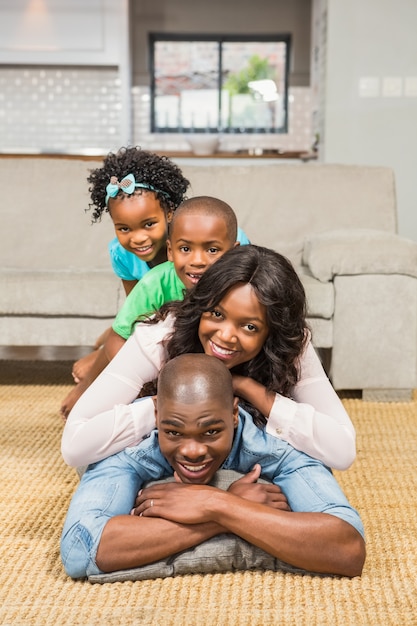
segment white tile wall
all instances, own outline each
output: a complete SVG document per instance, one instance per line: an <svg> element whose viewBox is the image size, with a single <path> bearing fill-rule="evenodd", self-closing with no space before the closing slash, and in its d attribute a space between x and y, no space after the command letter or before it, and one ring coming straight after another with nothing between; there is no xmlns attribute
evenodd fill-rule
<svg viewBox="0 0 417 626"><path fill-rule="evenodd" d="M99 67L73 67L1 66L0 71L0 152L51 152L105 154L111 150L116 150L124 143L121 137L121 89L117 68ZM289 107L289 132L285 134L224 135L221 140L220 148L224 150L255 149L309 150L313 142L311 89L293 86L290 90ZM133 128L132 144L151 150L189 150L183 134L150 134L150 96L148 87L133 87L132 92Z"/></svg>
<svg viewBox="0 0 417 626"><path fill-rule="evenodd" d="M233 151L237 149L253 149L257 148L291 150L310 150L314 140L312 128L312 115L311 92L310 88L294 87L289 89L289 132L285 134L253 134L243 135L237 134L223 135L221 139L220 150ZM150 134L150 96L148 87L134 87L132 91L133 105L133 123L134 143L145 149L156 150L190 150L183 135L178 134Z"/></svg>
<svg viewBox="0 0 417 626"><path fill-rule="evenodd" d="M5 152L29 152L33 151L83 153L83 152L102 153L119 146L120 140L120 81L117 68L55 67L23 67L19 66L7 67L2 66L0 70L0 151Z"/></svg>

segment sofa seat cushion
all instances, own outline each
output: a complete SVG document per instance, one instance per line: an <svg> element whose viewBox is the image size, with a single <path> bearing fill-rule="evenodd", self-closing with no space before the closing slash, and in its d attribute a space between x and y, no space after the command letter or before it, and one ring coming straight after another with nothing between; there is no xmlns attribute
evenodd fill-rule
<svg viewBox="0 0 417 626"><path fill-rule="evenodd" d="M333 317L335 304L334 299L334 286L332 282L322 282L310 274L308 268L303 267L297 268L297 272L304 287L306 293L307 303L307 311L308 317L330 319Z"/></svg>
<svg viewBox="0 0 417 626"><path fill-rule="evenodd" d="M307 266L313 276L321 281L330 281L336 275L389 274L400 274L417 277L417 243L393 233L370 229L342 229L340 230L326 231L307 238L304 243L303 254L303 264Z"/></svg>
<svg viewBox="0 0 417 626"><path fill-rule="evenodd" d="M114 316L108 318L69 316L60 315L56 316L42 315L36 316L26 315L22 316L16 315L6 316L0 315L0 334L2 346L93 346L98 338L112 323Z"/></svg>
<svg viewBox="0 0 417 626"><path fill-rule="evenodd" d="M0 271L0 315L63 316L110 318L115 316L119 308L122 288L120 280L116 277L112 271L94 270L85 271L65 270L52 270L38 271L9 269Z"/></svg>

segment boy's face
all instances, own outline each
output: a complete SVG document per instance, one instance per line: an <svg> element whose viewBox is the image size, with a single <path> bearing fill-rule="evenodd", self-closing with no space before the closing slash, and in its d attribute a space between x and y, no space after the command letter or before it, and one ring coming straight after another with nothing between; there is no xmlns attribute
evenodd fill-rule
<svg viewBox="0 0 417 626"><path fill-rule="evenodd" d="M170 237L167 242L167 258L174 263L176 273L187 289L193 287L198 281L206 270L228 250L235 246L237 242L231 242L228 236L225 220L215 215L186 214L178 216L175 220Z"/></svg>
<svg viewBox="0 0 417 626"><path fill-rule="evenodd" d="M192 404L185 404L175 399L165 398L160 402L155 401L159 444L161 451L183 483L208 484L212 479L227 457L232 447L234 432L238 422L238 398L234 399L233 406L225 406L221 399L216 397L211 397Z"/></svg>
<svg viewBox="0 0 417 626"><path fill-rule="evenodd" d="M170 219L171 215L167 216L153 192L144 191L124 198L111 198L109 202L109 211L119 243L127 250L135 255L141 260L145 262L156 260L160 262L166 260L167 219Z"/></svg>

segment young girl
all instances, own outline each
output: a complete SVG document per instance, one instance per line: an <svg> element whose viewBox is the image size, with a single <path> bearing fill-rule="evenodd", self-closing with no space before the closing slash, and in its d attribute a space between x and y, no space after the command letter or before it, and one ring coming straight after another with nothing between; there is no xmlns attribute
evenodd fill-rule
<svg viewBox="0 0 417 626"><path fill-rule="evenodd" d="M287 441L294 447L337 469L347 469L355 458L355 431L347 413L329 381L314 350L305 320L306 308L304 289L291 263L283 256L266 248L250 245L230 250L208 269L183 301L169 305L149 323L139 323L132 335L107 367L81 397L69 415L63 432L62 453L68 465L79 466L97 461L137 443L156 426L151 398L132 404L145 383L156 379L163 363L181 353L202 352L222 360L233 375L235 392L249 407L256 422L267 422L266 429L269 434Z"/></svg>
<svg viewBox="0 0 417 626"><path fill-rule="evenodd" d="M142 150L138 147L122 148L116 153L111 153L104 159L102 167L92 170L87 180L90 184L92 219L94 223L101 220L103 213L108 212L114 224L116 236L109 244L110 259L114 272L121 278L127 296L141 278L154 266L167 260L166 249L167 226L173 212L184 198L189 182L182 174L180 168L167 158ZM75 382L79 382L86 374L96 356L95 352L75 362L72 372ZM106 331L96 340L95 349L101 348L107 335Z"/></svg>

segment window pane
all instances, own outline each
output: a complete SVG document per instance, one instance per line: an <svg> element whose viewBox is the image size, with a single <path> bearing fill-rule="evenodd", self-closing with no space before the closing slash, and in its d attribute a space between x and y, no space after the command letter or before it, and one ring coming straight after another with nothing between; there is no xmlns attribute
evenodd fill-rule
<svg viewBox="0 0 417 626"><path fill-rule="evenodd" d="M235 37L223 37L207 40L186 40L182 38L160 39L155 35L151 52L153 74L152 79L152 115L151 126L153 132L285 132L287 127L287 83L289 38L281 37L279 41L257 41L249 38L237 41Z"/></svg>
<svg viewBox="0 0 417 626"><path fill-rule="evenodd" d="M219 47L217 42L182 41L160 41L155 43L154 56L154 71L155 89L154 94L155 117L154 122L155 130L204 130L211 127L217 129L219 110L219 73Z"/></svg>
<svg viewBox="0 0 417 626"><path fill-rule="evenodd" d="M247 130L261 132L275 132L286 125L286 44L282 42L231 42L223 44L223 85L229 97L229 112L228 125L229 129L239 129L242 133Z"/></svg>

